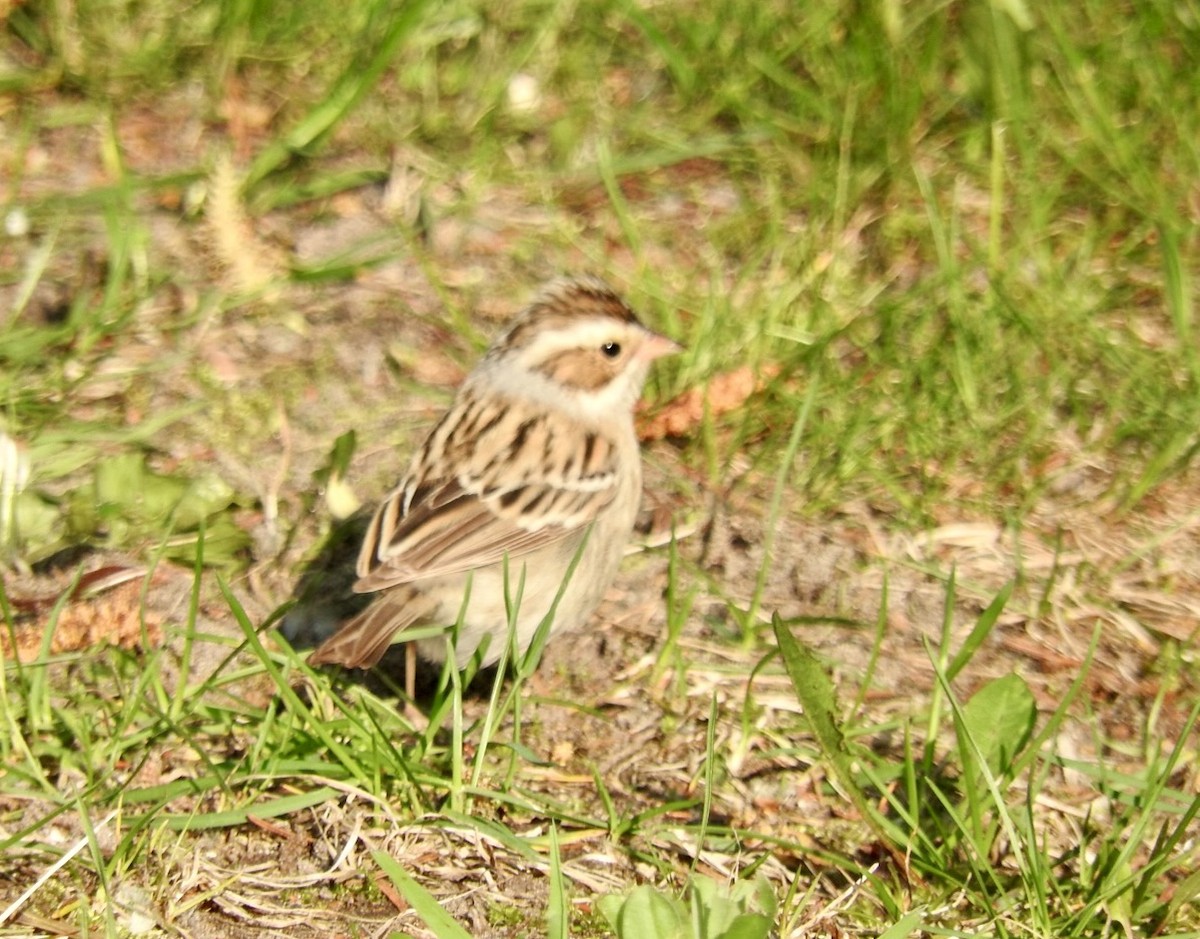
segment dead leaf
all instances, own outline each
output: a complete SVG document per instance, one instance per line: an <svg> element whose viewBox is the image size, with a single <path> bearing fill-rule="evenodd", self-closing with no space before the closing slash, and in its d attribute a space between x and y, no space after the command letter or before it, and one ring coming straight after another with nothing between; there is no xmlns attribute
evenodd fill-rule
<svg viewBox="0 0 1200 939"><path fill-rule="evenodd" d="M162 641L162 618L155 613L142 611L142 584L140 579L126 582L99 596L74 600L61 610L50 645L50 654L58 654L84 650L105 643L129 649L140 647L144 642L152 647ZM0 631L0 656L12 658L15 639L15 657L24 664L36 660L39 654L48 620L48 615L38 617L35 622L17 625L12 635Z"/></svg>
<svg viewBox="0 0 1200 939"><path fill-rule="evenodd" d="M760 369L757 375L747 366L714 376L704 388L692 389L678 396L653 415L639 420L639 436L643 441L657 440L669 437L686 437L700 424L706 414L717 417L740 408L750 396L764 387L766 381L778 374L779 366L769 365Z"/></svg>

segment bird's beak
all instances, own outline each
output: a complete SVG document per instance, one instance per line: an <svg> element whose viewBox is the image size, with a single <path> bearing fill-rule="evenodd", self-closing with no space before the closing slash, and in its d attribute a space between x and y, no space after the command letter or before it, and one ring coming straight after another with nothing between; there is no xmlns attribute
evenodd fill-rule
<svg viewBox="0 0 1200 939"><path fill-rule="evenodd" d="M662 335L650 333L647 340L637 352L637 357L648 363L664 356L684 352L684 347L678 343Z"/></svg>

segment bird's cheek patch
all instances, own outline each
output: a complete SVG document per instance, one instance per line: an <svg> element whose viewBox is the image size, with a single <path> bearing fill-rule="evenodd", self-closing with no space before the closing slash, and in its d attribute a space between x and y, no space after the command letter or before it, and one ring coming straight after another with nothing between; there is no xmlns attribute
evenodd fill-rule
<svg viewBox="0 0 1200 939"><path fill-rule="evenodd" d="M589 392L597 391L607 385L615 376L618 370L615 363L603 357L597 350L581 349L571 349L555 354L547 359L539 366L538 371L550 380L564 387Z"/></svg>

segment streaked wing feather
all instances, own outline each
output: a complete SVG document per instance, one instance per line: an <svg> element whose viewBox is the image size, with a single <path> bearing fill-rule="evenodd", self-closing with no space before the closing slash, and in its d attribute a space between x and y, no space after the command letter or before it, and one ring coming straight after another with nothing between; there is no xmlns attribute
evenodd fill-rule
<svg viewBox="0 0 1200 939"><path fill-rule="evenodd" d="M421 511L422 519L415 518L415 513L403 518L388 540L390 546L381 558L377 553L375 566L354 584L355 592L370 592L421 579L461 573L501 561L505 554L514 559L562 538L575 529L560 525L548 525L533 531L497 517L485 502L473 496L464 495L433 512Z"/></svg>
<svg viewBox="0 0 1200 939"><path fill-rule="evenodd" d="M411 625L427 613L429 604L414 590L386 594L375 600L363 611L345 623L332 635L321 643L308 657L308 663L312 666L336 664L351 668L369 668L378 663L398 632Z"/></svg>
<svg viewBox="0 0 1200 939"><path fill-rule="evenodd" d="M425 578L458 574L533 552L584 528L615 495L617 452L609 440L590 433L583 435L567 419L548 413L522 419L498 403L492 403L493 414L484 406L455 408L434 432L408 477L377 510L359 556L357 592L369 592ZM461 471L456 479L430 479L434 467L454 464L453 460L439 459L437 450L457 457ZM584 446L568 446L576 440Z"/></svg>

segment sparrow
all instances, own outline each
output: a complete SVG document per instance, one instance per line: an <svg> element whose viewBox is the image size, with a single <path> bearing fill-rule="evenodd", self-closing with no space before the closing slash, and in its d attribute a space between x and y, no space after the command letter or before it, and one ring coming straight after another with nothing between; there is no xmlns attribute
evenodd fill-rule
<svg viewBox="0 0 1200 939"><path fill-rule="evenodd" d="M374 594L370 604L317 647L307 662L369 669L412 626L458 627L454 661L463 669L487 639L479 664L494 665L503 654L512 618L517 649L524 652L552 607L551 634L583 628L614 578L628 543L641 497L641 456L632 416L652 362L682 349L677 343L644 327L628 304L604 282L591 276L550 282L508 326L461 385L452 404L411 459L406 473L375 511L358 555L354 592ZM416 640L419 655L436 663L445 660L446 640L439 635Z"/></svg>

